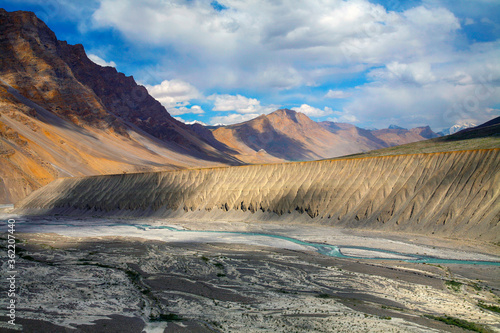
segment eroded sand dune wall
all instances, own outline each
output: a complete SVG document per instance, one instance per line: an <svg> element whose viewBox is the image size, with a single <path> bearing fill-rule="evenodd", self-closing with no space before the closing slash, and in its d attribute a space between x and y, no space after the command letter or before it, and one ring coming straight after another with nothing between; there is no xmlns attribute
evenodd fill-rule
<svg viewBox="0 0 500 333"><path fill-rule="evenodd" d="M460 238L500 241L500 149L427 154L405 155L357 159L329 160L311 162L204 169L151 173L59 179L32 194L18 205L18 211L30 211L41 209L56 212L69 212L77 210L91 210L103 213L129 212L133 215L140 211L142 215L169 214L174 211L178 214L208 216L215 211L242 214L258 219L264 213L281 219L301 213L304 219L312 222L344 226L439 235Z"/></svg>

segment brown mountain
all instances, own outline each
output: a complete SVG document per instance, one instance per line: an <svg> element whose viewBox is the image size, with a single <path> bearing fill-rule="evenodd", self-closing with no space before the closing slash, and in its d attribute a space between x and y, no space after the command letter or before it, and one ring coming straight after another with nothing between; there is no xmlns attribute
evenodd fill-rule
<svg viewBox="0 0 500 333"><path fill-rule="evenodd" d="M258 161L262 162L314 160L351 154L418 141L437 136L429 127L416 128L411 130L401 129L390 129L370 131L349 124L328 122L316 123L304 114L286 109L282 109L243 123L216 128L212 131L215 138L238 152L235 156L240 160L251 163Z"/></svg>
<svg viewBox="0 0 500 333"><path fill-rule="evenodd" d="M133 78L117 72L115 68L99 66L88 59L82 45L70 45L57 39L54 33L32 13L19 11L10 13L0 8L0 105L0 203L14 202L58 177L173 169L188 167L239 164L237 160L225 152L231 150L219 143L215 149L207 139L171 117L163 106L148 94L145 88L136 84Z"/></svg>
<svg viewBox="0 0 500 333"><path fill-rule="evenodd" d="M439 136L431 130L429 126L424 127L420 127L414 128L409 130L400 128L394 128L375 130L371 132L374 136L386 143L388 147L410 143L420 141L422 140L435 138Z"/></svg>
<svg viewBox="0 0 500 333"><path fill-rule="evenodd" d="M206 166L321 159L366 151L420 140L436 135L428 128L407 130L393 129L374 131L363 130L352 125L326 122L316 123L303 114L288 110L280 110L244 123L210 130L200 125L188 126L172 118L164 107L150 95L144 87L137 85L133 77L128 77L111 67L102 67L89 60L82 45L72 45L58 40L53 32L32 13L19 11L10 13L0 8L0 127L0 204L18 201L34 190L60 177L150 171Z"/></svg>

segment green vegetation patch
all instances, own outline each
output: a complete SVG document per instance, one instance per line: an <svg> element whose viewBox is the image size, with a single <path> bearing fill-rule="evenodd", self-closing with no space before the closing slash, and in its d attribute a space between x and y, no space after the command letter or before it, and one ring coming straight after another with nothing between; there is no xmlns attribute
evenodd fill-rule
<svg viewBox="0 0 500 333"><path fill-rule="evenodd" d="M481 291L482 289L482 288L478 283L474 282L471 284L472 288L473 288L477 291Z"/></svg>
<svg viewBox="0 0 500 333"><path fill-rule="evenodd" d="M459 292L461 289L462 283L454 280L447 280L449 281L445 281L445 285L450 289L456 292Z"/></svg>
<svg viewBox="0 0 500 333"><path fill-rule="evenodd" d="M482 301L479 301L478 304L478 306L482 308L493 312L500 313L500 308L499 306L486 304Z"/></svg>
<svg viewBox="0 0 500 333"><path fill-rule="evenodd" d="M224 265L220 263L214 263L214 266L220 269L224 269Z"/></svg>
<svg viewBox="0 0 500 333"><path fill-rule="evenodd" d="M461 319L449 316L439 316L425 315L425 317L446 323L446 324L455 326L472 331L483 333L491 333L492 331L485 327L481 325Z"/></svg>

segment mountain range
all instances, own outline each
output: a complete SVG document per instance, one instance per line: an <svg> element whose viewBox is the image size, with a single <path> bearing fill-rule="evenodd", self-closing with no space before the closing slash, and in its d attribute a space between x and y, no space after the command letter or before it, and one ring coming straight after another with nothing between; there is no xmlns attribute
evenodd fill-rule
<svg viewBox="0 0 500 333"><path fill-rule="evenodd" d="M329 122L315 122L302 113L286 109L281 109L267 115L262 115L252 120L239 124L225 126L211 129L215 139L238 152L235 156L244 162L251 163L285 161L300 161L322 159L351 154L434 138L439 136L428 127L420 127L409 130L399 128L376 130L365 130L350 124Z"/></svg>
<svg viewBox="0 0 500 333"><path fill-rule="evenodd" d="M327 122L315 122L302 113L284 109L238 124L223 126L204 126L199 123L186 124L173 118L164 107L149 94L146 88L137 84L133 77L120 73L115 68L98 66L88 58L82 45L71 45L64 41L59 41L51 30L31 12L10 12L0 9L0 144L0 203L16 202L38 188L60 177L66 177L181 169L186 168L314 160L364 152L438 137L428 126L408 130L397 126L378 130L366 130L350 124Z"/></svg>

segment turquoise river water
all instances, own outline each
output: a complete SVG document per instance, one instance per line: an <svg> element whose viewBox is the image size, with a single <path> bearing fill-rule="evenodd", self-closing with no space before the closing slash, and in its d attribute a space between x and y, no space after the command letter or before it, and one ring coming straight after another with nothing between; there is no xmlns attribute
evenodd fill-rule
<svg viewBox="0 0 500 333"><path fill-rule="evenodd" d="M341 247L333 245L302 241L297 239L285 236L279 235L261 233L247 232L217 231L203 231L179 229L168 226L154 226L143 224L137 224L133 227L143 230L166 229L171 231L180 232L214 233L240 235L247 236L257 236L275 238L291 242L297 244L315 248L318 253L328 256L340 258L377 260L401 260L414 263L445 264L459 264L482 265L487 265L500 266L500 262L492 261L461 260L455 259L446 259L416 254L401 253L392 251L367 247L353 246L343 246ZM350 256L342 253L342 249L355 249L368 251L377 253L377 256L364 257ZM394 258L390 256L402 256L410 259Z"/></svg>

